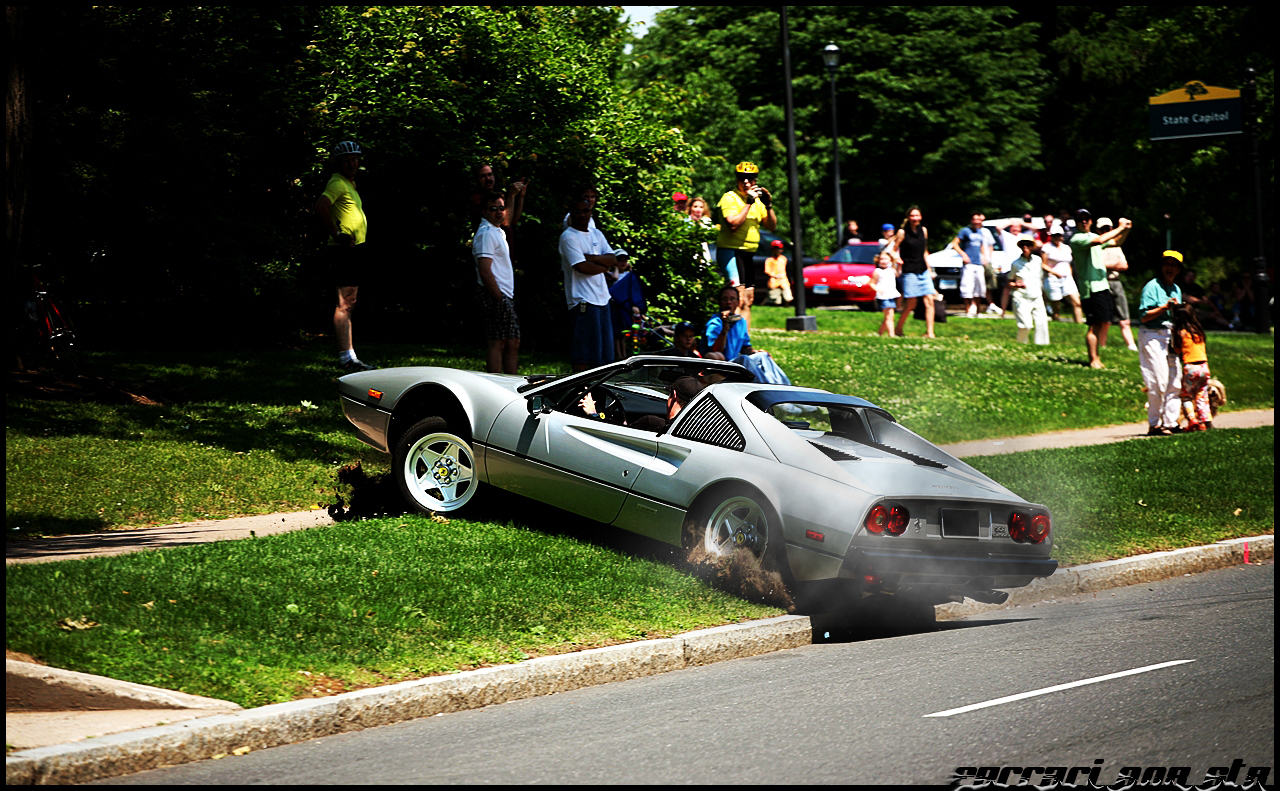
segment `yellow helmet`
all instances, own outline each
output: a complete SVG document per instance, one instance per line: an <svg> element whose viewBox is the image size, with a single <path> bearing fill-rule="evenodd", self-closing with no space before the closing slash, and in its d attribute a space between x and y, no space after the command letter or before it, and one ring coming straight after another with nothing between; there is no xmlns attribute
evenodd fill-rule
<svg viewBox="0 0 1280 791"><path fill-rule="evenodd" d="M746 175L759 175L759 167L753 163L744 160L735 167L735 173L740 177Z"/></svg>

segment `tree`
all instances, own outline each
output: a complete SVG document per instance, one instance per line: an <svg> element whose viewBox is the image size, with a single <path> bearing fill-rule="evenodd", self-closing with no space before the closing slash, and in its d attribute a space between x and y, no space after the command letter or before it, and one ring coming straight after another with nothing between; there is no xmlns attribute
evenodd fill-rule
<svg viewBox="0 0 1280 791"><path fill-rule="evenodd" d="M1191 80L1231 88L1240 87L1246 65L1258 70L1263 186L1267 248L1274 250L1273 200L1274 190L1274 68L1268 23L1261 7L1154 6L1037 8L1027 7L1022 13L1040 19L1042 47L1054 54L1055 70L1049 92L1053 104L1042 115L1041 134L1046 143L1044 191L1057 205L1073 208L1082 205L1135 218L1135 231L1127 245L1135 279L1149 277L1166 245L1166 230L1171 232L1173 245L1204 271L1203 284L1251 268L1248 263L1256 253L1252 172L1244 136L1149 141L1147 98L1181 87Z"/></svg>
<svg viewBox="0 0 1280 791"><path fill-rule="evenodd" d="M970 208L993 209L1027 205L1032 194L997 195L992 188L1004 175L1038 169L1039 139L1034 123L1044 74L1035 45L1035 25L1017 21L1010 9L999 7L860 7L854 12L842 7L797 7L790 17L800 186L805 237L818 250L830 249L836 241L832 212L830 116L828 78L818 52L830 41L842 48L837 84L845 216L861 220L865 228L900 219L909 205L919 204L940 219L962 224ZM704 156L692 178L699 188L716 193L731 184L732 163L750 158L762 166L761 184L785 185L781 70L777 11L721 7L681 7L658 13L653 29L636 44L632 68L623 77L636 86L661 82L684 98L673 121L700 143ZM781 217L789 216L783 188L779 190Z"/></svg>
<svg viewBox="0 0 1280 791"><path fill-rule="evenodd" d="M696 234L672 218L665 197L686 171L695 153L691 145L643 105L627 102L614 83L625 36L617 9L590 7L430 7L222 6L147 8L54 6L34 25L38 80L32 80L42 131L38 178L33 179L34 243L41 256L54 262L89 310L98 339L112 326L136 342L140 325L186 344L203 334L223 344L302 327L326 331L330 286L312 260L324 239L310 208L328 176L328 149L342 139L355 139L368 151L361 180L384 289L368 302L364 331L420 341L444 327L473 326L474 267L465 244L475 226L465 207L471 165L490 160L501 178L532 174L535 184L516 240L522 309L532 340L557 333L563 309L556 242L569 189L591 178L602 188L601 223L615 242L631 250L658 303L668 315L702 313L709 304L695 260Z"/></svg>

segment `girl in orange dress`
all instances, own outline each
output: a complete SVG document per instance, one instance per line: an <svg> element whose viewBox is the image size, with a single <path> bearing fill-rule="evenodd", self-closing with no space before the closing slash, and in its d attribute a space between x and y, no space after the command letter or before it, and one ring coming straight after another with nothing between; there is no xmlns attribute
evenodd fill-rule
<svg viewBox="0 0 1280 791"><path fill-rule="evenodd" d="M1172 315L1173 324L1171 336L1171 348L1182 358L1183 368L1181 390L1182 410L1188 421L1186 431L1204 431L1212 428L1208 383L1210 376L1206 350L1205 333L1192 308L1186 305L1178 305L1173 308Z"/></svg>

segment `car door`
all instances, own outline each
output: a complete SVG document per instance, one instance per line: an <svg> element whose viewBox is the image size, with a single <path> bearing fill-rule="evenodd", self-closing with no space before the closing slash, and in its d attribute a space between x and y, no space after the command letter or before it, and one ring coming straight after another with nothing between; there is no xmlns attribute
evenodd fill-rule
<svg viewBox="0 0 1280 791"><path fill-rule="evenodd" d="M530 414L523 400L508 406L499 416L490 434L490 443L486 451L487 473L491 484L602 522L610 523L617 517L627 494L634 484L642 468L654 462L656 455L655 434L559 411Z"/></svg>

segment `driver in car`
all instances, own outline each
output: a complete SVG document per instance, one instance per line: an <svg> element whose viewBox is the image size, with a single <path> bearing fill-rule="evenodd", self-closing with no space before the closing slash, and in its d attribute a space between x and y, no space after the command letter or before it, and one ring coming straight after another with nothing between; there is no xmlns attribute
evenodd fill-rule
<svg viewBox="0 0 1280 791"><path fill-rule="evenodd" d="M655 415L645 415L625 425L638 430L660 432L670 425L676 416L704 387L703 383L693 376L685 376L676 380L671 386L667 402L667 416L665 420ZM589 392L578 402L586 416L606 419L605 415L597 410L593 396Z"/></svg>

